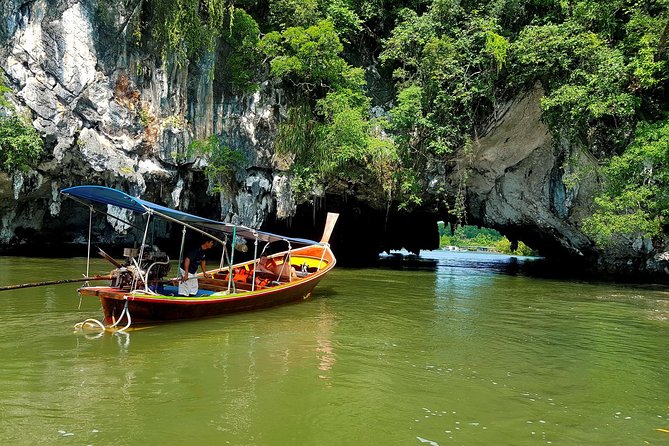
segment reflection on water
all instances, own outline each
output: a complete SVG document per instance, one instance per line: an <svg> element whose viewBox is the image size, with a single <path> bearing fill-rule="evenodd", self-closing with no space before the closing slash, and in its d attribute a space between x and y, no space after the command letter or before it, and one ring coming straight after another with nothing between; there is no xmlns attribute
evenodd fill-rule
<svg viewBox="0 0 669 446"><path fill-rule="evenodd" d="M334 321L334 317L332 313L326 309L322 311L322 312L319 318L319 327L317 341L318 346L317 350L320 354L319 370L325 372L331 370L336 363L336 359L331 339L333 337ZM321 378L328 379L328 377L324 375L320 375Z"/></svg>
<svg viewBox="0 0 669 446"><path fill-rule="evenodd" d="M496 255L436 252L426 254L416 268L405 265L359 270L338 268L318 287L312 300L294 305L200 321L163 325L125 333L74 333L73 324L102 314L98 301L86 299L80 305L75 285L29 289L0 294L0 442L4 444L49 444L64 440L71 444L177 444L186 443L252 445L314 444L431 444L658 444L669 440L669 435L657 429L669 428L669 353L667 349L669 294L664 289L533 278L526 273L529 260ZM79 260L0 259L0 285L77 276L81 272Z"/></svg>
<svg viewBox="0 0 669 446"><path fill-rule="evenodd" d="M380 256L379 262L382 267L388 268L410 270L428 270L437 272L441 275L447 275L452 276L478 274L488 275L494 273L510 275L523 274L528 274L530 269L526 266L543 263L543 258L533 257L511 256L496 254L473 252L428 251L419 256L404 252L394 252L388 255L384 254Z"/></svg>

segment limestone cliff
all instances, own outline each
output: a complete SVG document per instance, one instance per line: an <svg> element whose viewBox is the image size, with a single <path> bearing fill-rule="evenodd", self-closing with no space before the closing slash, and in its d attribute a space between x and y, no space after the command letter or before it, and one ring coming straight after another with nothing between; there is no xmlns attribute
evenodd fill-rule
<svg viewBox="0 0 669 446"><path fill-rule="evenodd" d="M469 223L496 228L513 240L521 240L548 256L563 262L565 268L574 266L598 271L633 275L639 273L659 272L663 265L660 254L662 246L654 247L650 240L639 238L616 244L605 251L600 251L582 231L583 220L592 214L593 196L598 192L601 180L597 175L597 160L584 150L578 150L560 141L556 142L542 120L540 101L544 91L537 85L533 90L499 107L481 137L460 154L448 179L453 191L461 190L466 196L466 207Z"/></svg>
<svg viewBox="0 0 669 446"><path fill-rule="evenodd" d="M3 43L0 53L0 64L8 84L16 93L11 99L19 111L32 117L32 122L44 138L48 154L34 171L0 176L1 244L21 242L21 233L27 229L40 230L62 211L59 189L71 185L91 183L118 187L131 193L181 208L190 208L212 203L201 173L205 160L187 156L185 149L192 140L206 137L213 133L223 135L230 145L244 151L247 161L245 172L240 173L234 195L221 194L215 216L258 227L268 213L275 212L286 218L294 211L294 204L285 189L286 182L272 155L271 142L282 95L266 83L254 94L243 97L216 95L206 66L163 64L159 56L128 52L127 19L141 2L120 3L111 19L102 26L97 2L60 1L56 2L40 0L32 2L7 1L2 3L3 26L0 31Z"/></svg>

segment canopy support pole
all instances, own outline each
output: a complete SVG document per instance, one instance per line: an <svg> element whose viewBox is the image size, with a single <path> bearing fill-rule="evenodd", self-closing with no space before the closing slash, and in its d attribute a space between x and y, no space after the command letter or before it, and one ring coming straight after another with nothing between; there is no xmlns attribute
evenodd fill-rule
<svg viewBox="0 0 669 446"><path fill-rule="evenodd" d="M287 262L288 263L289 262L291 254L292 247L289 241L285 240L286 241L288 245L288 249L287 254L284 258L278 276L276 280L279 282L284 271ZM289 269L289 282L292 278Z"/></svg>
<svg viewBox="0 0 669 446"><path fill-rule="evenodd" d="M254 261L257 262L258 241L258 237L256 233L254 244ZM252 288L251 292L255 290L255 286L256 272L257 269L254 263L254 266L252 276Z"/></svg>
<svg viewBox="0 0 669 446"><path fill-rule="evenodd" d="M236 228L237 230L236 224L233 228L231 247L230 261L228 275L228 291L229 293L233 283L233 273L232 269L234 256L234 249L236 241Z"/></svg>
<svg viewBox="0 0 669 446"><path fill-rule="evenodd" d="M92 232L92 217L94 210L92 205L90 206L89 207L89 228L88 235L87 254L86 277L89 277L90 265L91 242Z"/></svg>
<svg viewBox="0 0 669 446"><path fill-rule="evenodd" d="M147 216L147 220L145 229L139 254L138 262L141 266L141 263L143 259L144 250L148 232L152 213L150 211Z"/></svg>
<svg viewBox="0 0 669 446"><path fill-rule="evenodd" d="M150 209L147 213L147 219L139 254L137 264L138 274L147 287L147 278L144 277L141 270L141 266L143 258L145 244L148 232L152 213ZM135 274L133 277L133 281L130 289L134 291L137 280L137 276Z"/></svg>
<svg viewBox="0 0 669 446"><path fill-rule="evenodd" d="M222 249L221 259L219 265L219 271L223 269L223 266L225 262L225 259L227 255L227 233L224 238L224 243Z"/></svg>
<svg viewBox="0 0 669 446"><path fill-rule="evenodd" d="M225 259L229 259L229 256L227 250L227 246L228 236L229 235L225 234L223 245L222 260L220 266L222 269L225 262Z"/></svg>
<svg viewBox="0 0 669 446"><path fill-rule="evenodd" d="M186 230L186 226L183 226L182 233L182 237L180 249L179 261L177 267L180 268L183 260L183 256L185 243Z"/></svg>

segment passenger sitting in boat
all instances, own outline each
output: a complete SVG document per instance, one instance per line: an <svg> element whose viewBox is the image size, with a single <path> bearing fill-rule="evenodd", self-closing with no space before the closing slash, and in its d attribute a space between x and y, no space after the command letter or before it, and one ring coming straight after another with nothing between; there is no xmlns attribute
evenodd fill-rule
<svg viewBox="0 0 669 446"><path fill-rule="evenodd" d="M262 255L257 266L257 271L263 273L274 276L276 280L291 281L297 277L296 270L287 262L290 258L288 254L286 254L280 264L274 258L270 258Z"/></svg>
<svg viewBox="0 0 669 446"><path fill-rule="evenodd" d="M178 288L178 294L184 296L195 296L198 291L198 280L196 275L199 264L201 267L204 277L208 277L206 272L205 251L214 247L214 241L207 238L203 238L199 246L192 249L187 253L182 262L179 269L180 278Z"/></svg>

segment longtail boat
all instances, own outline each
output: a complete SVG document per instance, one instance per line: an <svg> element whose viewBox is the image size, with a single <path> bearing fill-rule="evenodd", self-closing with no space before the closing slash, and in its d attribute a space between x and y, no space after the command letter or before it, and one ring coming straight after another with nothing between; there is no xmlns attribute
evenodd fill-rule
<svg viewBox="0 0 669 446"><path fill-rule="evenodd" d="M104 314L104 322L95 321L102 327L124 330L131 326L204 318L235 312L258 309L308 299L316 286L335 265L336 260L328 242L339 214L328 214L321 242L304 239L288 237L200 217L143 200L115 189L101 186L77 186L64 189L60 193L89 207L91 215L97 212L119 220L128 225L132 224L119 218L118 207L143 215L146 220L141 248L124 248L126 260L122 263L100 250L100 254L114 265L109 286L83 286L78 290L81 296L94 296L100 299ZM198 291L195 296L182 296L178 294L177 279L166 279L170 262L169 257L155 247L146 244L151 218L161 218L183 227L181 249L183 254L186 230L193 231L220 243L223 248L219 266L197 275ZM234 263L235 247L248 251L249 243L254 247L253 259L238 263ZM269 271L260 265L260 258L270 258L274 263L274 271ZM269 244L277 244L288 249L269 254ZM91 231L89 227L87 274L90 267ZM99 205L106 205L107 209L101 209Z"/></svg>

